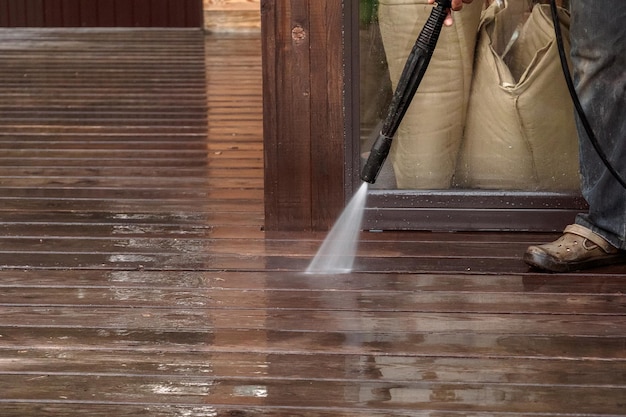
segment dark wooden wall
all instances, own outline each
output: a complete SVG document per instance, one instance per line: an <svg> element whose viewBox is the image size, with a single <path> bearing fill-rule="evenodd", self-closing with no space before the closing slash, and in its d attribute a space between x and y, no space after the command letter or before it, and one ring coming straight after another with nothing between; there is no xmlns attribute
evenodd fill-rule
<svg viewBox="0 0 626 417"><path fill-rule="evenodd" d="M264 70L264 109L266 230L322 230L331 226L345 204L345 168L344 159L345 152L346 108L351 108L344 98L344 87L352 84L345 79L350 72L344 69L349 60L344 59L343 32L352 10L344 10L343 0L261 0Z"/></svg>
<svg viewBox="0 0 626 417"><path fill-rule="evenodd" d="M202 27L203 19L202 0L0 0L0 27L198 27Z"/></svg>

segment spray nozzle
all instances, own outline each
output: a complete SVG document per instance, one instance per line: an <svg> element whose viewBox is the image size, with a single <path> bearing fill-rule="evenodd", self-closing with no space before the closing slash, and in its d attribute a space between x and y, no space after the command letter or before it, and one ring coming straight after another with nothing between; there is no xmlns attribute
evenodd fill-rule
<svg viewBox="0 0 626 417"><path fill-rule="evenodd" d="M380 132L371 149L367 160L361 172L361 179L366 182L373 184L376 180L389 153L393 138L385 135Z"/></svg>

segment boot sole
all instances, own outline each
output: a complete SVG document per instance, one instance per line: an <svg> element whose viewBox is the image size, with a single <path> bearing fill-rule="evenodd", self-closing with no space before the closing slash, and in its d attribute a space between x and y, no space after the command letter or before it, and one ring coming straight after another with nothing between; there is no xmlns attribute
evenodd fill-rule
<svg viewBox="0 0 626 417"><path fill-rule="evenodd" d="M588 259L588 260L577 262L560 262L547 254L535 253L525 253L523 259L525 263L534 268L546 271L558 273L572 272L581 270L626 263L626 254L607 255L606 257Z"/></svg>

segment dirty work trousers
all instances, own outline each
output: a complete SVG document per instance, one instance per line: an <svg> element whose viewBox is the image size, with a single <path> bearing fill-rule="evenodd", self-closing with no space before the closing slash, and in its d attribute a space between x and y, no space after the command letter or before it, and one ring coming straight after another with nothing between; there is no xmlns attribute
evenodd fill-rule
<svg viewBox="0 0 626 417"><path fill-rule="evenodd" d="M570 33L572 48L571 53L575 85L582 105L601 146L612 164L622 177L626 179L626 0L571 0L572 19ZM612 176L594 150L579 120L577 120L580 146L580 164L582 179L582 192L590 207L589 212L577 216L576 222L596 232L616 247L626 250L626 191Z"/></svg>

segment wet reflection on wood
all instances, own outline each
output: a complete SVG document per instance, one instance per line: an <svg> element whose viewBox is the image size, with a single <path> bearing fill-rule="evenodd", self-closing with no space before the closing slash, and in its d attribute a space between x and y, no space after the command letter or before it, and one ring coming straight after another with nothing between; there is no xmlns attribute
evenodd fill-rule
<svg viewBox="0 0 626 417"><path fill-rule="evenodd" d="M90 30L0 31L0 83L3 93L0 116L0 266L0 416L53 416L322 417L523 416L626 415L626 268L611 268L567 275L545 275L528 271L519 258L526 246L554 237L529 233L363 233L354 273L345 275L306 275L302 273L325 235L317 233L264 233L260 39L256 36L207 36L195 31Z"/></svg>

